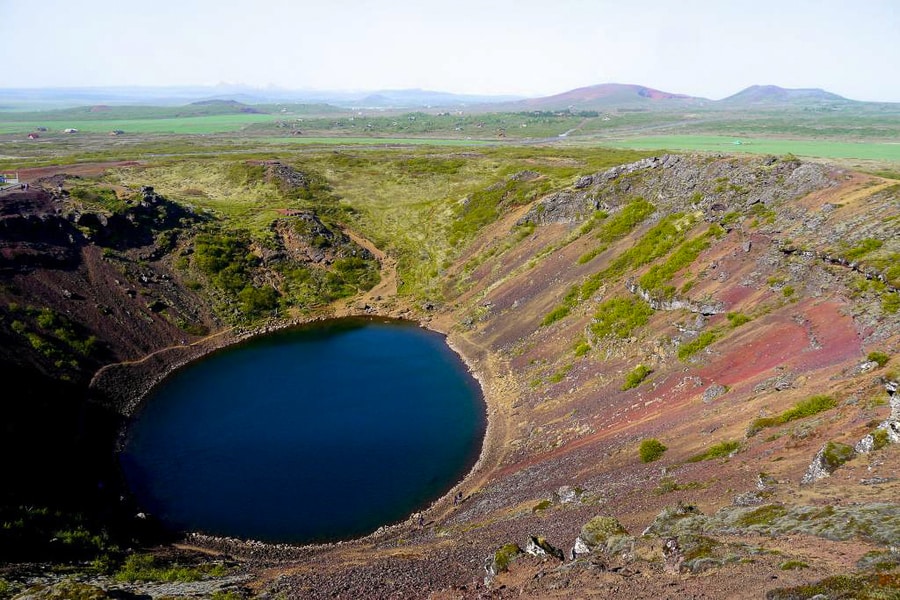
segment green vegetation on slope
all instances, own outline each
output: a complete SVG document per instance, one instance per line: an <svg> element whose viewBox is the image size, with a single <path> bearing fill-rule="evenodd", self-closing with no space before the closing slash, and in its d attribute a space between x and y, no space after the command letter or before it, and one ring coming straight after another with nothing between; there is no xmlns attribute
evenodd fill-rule
<svg viewBox="0 0 900 600"><path fill-rule="evenodd" d="M817 395L802 401L793 407L773 417L764 417L756 419L752 422L746 435L750 436L754 435L763 429L784 424L794 420L800 419L812 416L835 407L837 403L833 397L825 395Z"/></svg>
<svg viewBox="0 0 900 600"><path fill-rule="evenodd" d="M593 316L593 320L589 327L590 332L598 338L609 336L623 339L629 337L635 329L646 324L653 313L653 309L643 301L630 297L628 298L614 298L603 302Z"/></svg>

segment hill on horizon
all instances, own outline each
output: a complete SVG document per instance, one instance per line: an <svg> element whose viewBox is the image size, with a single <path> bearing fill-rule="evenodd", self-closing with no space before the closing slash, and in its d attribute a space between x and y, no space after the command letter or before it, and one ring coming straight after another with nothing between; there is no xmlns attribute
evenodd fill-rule
<svg viewBox="0 0 900 600"><path fill-rule="evenodd" d="M839 103L857 102L819 88L784 88L774 85L752 85L737 93L716 102L731 105L765 105Z"/></svg>

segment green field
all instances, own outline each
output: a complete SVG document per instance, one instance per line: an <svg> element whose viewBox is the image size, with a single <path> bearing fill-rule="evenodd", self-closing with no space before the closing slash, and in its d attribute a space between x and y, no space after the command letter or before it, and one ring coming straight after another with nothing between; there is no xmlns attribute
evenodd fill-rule
<svg viewBox="0 0 900 600"><path fill-rule="evenodd" d="M603 145L643 150L661 149L699 151L739 152L781 155L789 153L802 157L849 158L875 160L900 161L900 143L858 142L829 141L825 140L801 140L731 137L722 136L675 135L665 136L642 137L620 140L603 140Z"/></svg>
<svg viewBox="0 0 900 600"><path fill-rule="evenodd" d="M367 137L336 137L278 137L260 138L259 141L274 143L295 144L350 145L382 145L386 146L393 145L419 145L452 146L496 145L504 143L490 140L423 138L389 138Z"/></svg>
<svg viewBox="0 0 900 600"><path fill-rule="evenodd" d="M0 119L0 134L26 134L34 131L39 127L45 127L49 130L46 135L60 133L67 128L76 128L81 133L106 133L117 129L129 133L164 133L187 134L204 134L239 131L249 125L257 123L266 123L278 120L279 116L267 114L251 113L247 114L230 114L152 119L124 119L120 120L100 119L74 119L70 122L54 120L40 121L12 121Z"/></svg>

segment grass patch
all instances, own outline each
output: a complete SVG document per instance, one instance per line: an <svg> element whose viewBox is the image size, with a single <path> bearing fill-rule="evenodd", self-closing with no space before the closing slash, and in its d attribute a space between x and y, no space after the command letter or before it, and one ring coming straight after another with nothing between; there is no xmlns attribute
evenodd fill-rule
<svg viewBox="0 0 900 600"><path fill-rule="evenodd" d="M648 272L639 279L639 285L649 293L661 299L669 299L675 295L675 287L667 284L676 273L694 262L702 251L706 250L711 244L711 238L719 237L725 232L720 226L714 225L703 234L693 239L682 243L669 257L666 261L661 264L653 266Z"/></svg>
<svg viewBox="0 0 900 600"><path fill-rule="evenodd" d="M554 384L562 382L571 369L573 365L569 364L562 367L560 369L550 376L549 381Z"/></svg>
<svg viewBox="0 0 900 600"><path fill-rule="evenodd" d="M127 557L122 567L114 575L115 581L133 583L138 581L153 582L192 582L201 580L207 577L222 577L228 572L223 565L215 564L206 564L199 567L188 567L175 564L163 565L158 563L154 556L147 554L133 554Z"/></svg>
<svg viewBox="0 0 900 600"><path fill-rule="evenodd" d="M594 315L594 319L589 327L592 334L599 338L610 336L622 339L628 338L635 329L646 324L653 313L652 308L642 301L634 298L613 298L602 303Z"/></svg>
<svg viewBox="0 0 900 600"><path fill-rule="evenodd" d="M677 355L680 360L686 360L707 347L717 340L721 334L716 331L707 331L690 341L681 345L678 350Z"/></svg>
<svg viewBox="0 0 900 600"><path fill-rule="evenodd" d="M677 491L702 489L706 486L700 482L691 482L683 484L678 483L674 477L663 477L660 481L658 486L654 490L654 495L663 495Z"/></svg>
<svg viewBox="0 0 900 600"><path fill-rule="evenodd" d="M589 353L591 349L590 344L584 339L580 339L575 345L573 349L574 353L576 357L581 357Z"/></svg>
<svg viewBox="0 0 900 600"><path fill-rule="evenodd" d="M740 449L741 445L740 441L726 441L712 446L705 451L687 459L687 461L692 463L719 458L726 458Z"/></svg>
<svg viewBox="0 0 900 600"><path fill-rule="evenodd" d="M655 438L649 438L641 441L639 448L639 455L642 462L647 463L653 462L661 458L663 454L668 448Z"/></svg>
<svg viewBox="0 0 900 600"><path fill-rule="evenodd" d="M726 317L729 322L730 327L736 328L751 321L751 317L748 316L740 312L730 312L726 314Z"/></svg>
<svg viewBox="0 0 900 600"><path fill-rule="evenodd" d="M560 305L555 308L545 316L541 323L541 326L548 326L566 317L577 304L579 292L578 286L572 286L564 297Z"/></svg>
<svg viewBox="0 0 900 600"><path fill-rule="evenodd" d="M640 364L628 374L621 388L624 391L638 386L652 373L652 369L642 364Z"/></svg>
<svg viewBox="0 0 900 600"><path fill-rule="evenodd" d="M900 161L900 146L890 143L868 142L864 143L821 140L753 138L741 138L742 144L734 145L734 137L694 135L673 135L636 138L609 143L619 147L640 150L661 149L672 149L692 151L734 152L781 155L791 153L797 156L832 158L852 158L878 160Z"/></svg>
<svg viewBox="0 0 900 600"><path fill-rule="evenodd" d="M843 252L845 258L850 261L857 261L866 255L879 249L883 246L884 242L881 240L873 238L866 238L861 240L851 247L847 248Z"/></svg>
<svg viewBox="0 0 900 600"><path fill-rule="evenodd" d="M666 254L682 240L686 232L694 224L694 217L676 213L665 217L645 234L630 248L617 257L608 268L587 278L581 288L581 300L587 300L597 291L605 280L616 277L645 265Z"/></svg>
<svg viewBox="0 0 900 600"><path fill-rule="evenodd" d="M766 417L755 419L751 424L748 430L748 436L754 435L765 428L778 426L796 420L812 416L837 406L837 402L833 397L825 395L817 395L802 401L793 407L773 417Z"/></svg>

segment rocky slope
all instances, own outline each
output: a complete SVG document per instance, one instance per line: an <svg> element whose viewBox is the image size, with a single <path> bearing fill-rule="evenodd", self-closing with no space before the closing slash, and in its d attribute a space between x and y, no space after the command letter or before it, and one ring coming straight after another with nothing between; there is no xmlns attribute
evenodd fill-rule
<svg viewBox="0 0 900 600"><path fill-rule="evenodd" d="M346 309L412 317L443 332L483 382L490 423L481 459L467 478L422 514L356 541L324 546L288 547L191 536L183 542L239 560L251 577L234 593L261 598L704 597L835 597L845 589L897 594L900 532L897 370L900 319L898 315L900 184L788 157L666 156L579 176L564 188L524 206L510 206L470 242L446 272L443 301L420 309L403 298L365 297ZM106 349L81 360L72 381L82 384L94 368L179 344L186 333L151 310L151 298L217 332L226 330L214 294L190 290L161 257L133 296L107 271L102 249L68 218L57 217L52 199L32 200L16 195L9 202L30 203L41 217L29 224L9 222L9 231L42 231L40 248L16 233L5 285L6 303L41 298L34 306L94 305L71 316ZM273 223L278 251L259 251L262 266L282 260L326 262L339 259L315 250L326 236L312 217L292 215L298 224ZM96 287L118 294L115 317L129 310L154 336L131 339L126 326L119 338L90 324L102 321ZM136 369L123 365L100 389L116 394L141 370L151 374L184 358L164 352ZM22 365L52 373L45 360L25 352L8 352L5 363ZM8 311L3 322L4 348L23 348ZM271 269L253 281L284 277ZM838 573L845 578L804 588ZM67 300L61 288L85 298ZM152 248L128 250L156 256ZM296 234L312 241L297 246Z"/></svg>

